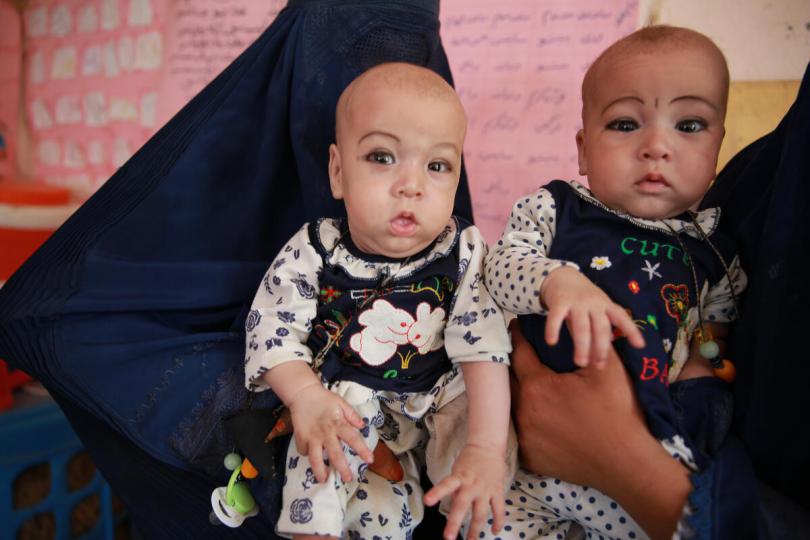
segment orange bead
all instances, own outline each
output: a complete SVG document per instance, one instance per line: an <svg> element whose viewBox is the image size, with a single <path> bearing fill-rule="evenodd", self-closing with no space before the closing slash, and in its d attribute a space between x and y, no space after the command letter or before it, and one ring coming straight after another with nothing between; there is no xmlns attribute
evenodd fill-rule
<svg viewBox="0 0 810 540"><path fill-rule="evenodd" d="M258 471L246 457L242 463L242 465L240 473L244 478L248 479L252 479L258 476Z"/></svg>
<svg viewBox="0 0 810 540"><path fill-rule="evenodd" d="M734 365L730 360L726 359L722 359L722 363L721 367L712 369L716 375L716 376L729 383L735 380L736 373L736 369Z"/></svg>

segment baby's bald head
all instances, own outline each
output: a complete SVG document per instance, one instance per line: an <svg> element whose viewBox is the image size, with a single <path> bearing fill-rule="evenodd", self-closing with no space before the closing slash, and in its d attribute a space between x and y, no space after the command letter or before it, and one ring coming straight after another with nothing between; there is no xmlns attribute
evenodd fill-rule
<svg viewBox="0 0 810 540"><path fill-rule="evenodd" d="M668 53L682 51L698 51L709 59L713 68L706 76L720 78L726 98L722 104L725 112L729 82L729 73L727 64L723 53L711 39L701 33L686 28L664 25L655 25L640 29L617 41L600 54L586 72L582 85L583 116L596 87L602 77L610 77L614 64L638 55L653 55L664 52Z"/></svg>
<svg viewBox="0 0 810 540"><path fill-rule="evenodd" d="M381 91L443 101L463 118L466 125L466 114L454 89L440 76L432 70L412 64L396 62L380 64L369 69L352 81L339 97L336 110L336 137L339 144L346 124L364 103L369 94ZM390 105L397 106L397 102Z"/></svg>

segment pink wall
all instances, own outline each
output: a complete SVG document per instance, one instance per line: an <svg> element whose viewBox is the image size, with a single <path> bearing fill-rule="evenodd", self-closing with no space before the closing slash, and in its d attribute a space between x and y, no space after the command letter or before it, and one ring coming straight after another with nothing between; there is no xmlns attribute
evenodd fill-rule
<svg viewBox="0 0 810 540"><path fill-rule="evenodd" d="M19 90L20 44L18 18L16 11L8 2L0 2L0 90L0 135L3 139L5 146L5 153L0 146L0 178L8 178L14 174L14 158L16 151L17 109Z"/></svg>

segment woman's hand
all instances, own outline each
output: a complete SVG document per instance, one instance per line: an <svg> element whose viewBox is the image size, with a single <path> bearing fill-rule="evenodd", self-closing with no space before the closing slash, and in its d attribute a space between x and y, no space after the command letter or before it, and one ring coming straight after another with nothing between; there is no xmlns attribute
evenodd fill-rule
<svg viewBox="0 0 810 540"><path fill-rule="evenodd" d="M512 394L513 412L518 433L522 467L533 472L596 488L616 500L653 538L668 538L674 530L691 487L686 468L669 456L658 441L649 433L634 395L629 377L613 348L603 370L591 366L566 374L555 373L540 362L535 352L522 334L517 323L513 321Z"/></svg>

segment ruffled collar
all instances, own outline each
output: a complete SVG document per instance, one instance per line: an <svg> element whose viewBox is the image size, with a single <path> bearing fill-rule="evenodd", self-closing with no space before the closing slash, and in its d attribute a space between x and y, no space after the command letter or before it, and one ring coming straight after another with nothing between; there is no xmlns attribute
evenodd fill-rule
<svg viewBox="0 0 810 540"><path fill-rule="evenodd" d="M418 272L436 260L448 256L458 242L460 229L457 219L452 215L447 224L431 245L415 255L401 259L361 253L351 241L346 224L344 219L322 218L315 223L315 248L324 255L324 263L330 266L339 267L354 279L376 281L385 276L393 276L394 280L406 278Z"/></svg>
<svg viewBox="0 0 810 540"><path fill-rule="evenodd" d="M571 180L567 183L579 197L602 209L643 228L654 229L671 235L674 231L678 233L684 233L702 241L702 235L695 225L696 222L707 236L711 236L718 226L721 212L719 207L705 209L698 212L691 212L692 217L686 212L676 217L657 220L640 218L608 207L603 203L594 197L593 193L587 187L575 180Z"/></svg>

